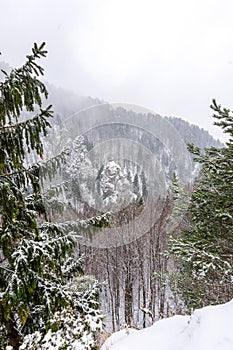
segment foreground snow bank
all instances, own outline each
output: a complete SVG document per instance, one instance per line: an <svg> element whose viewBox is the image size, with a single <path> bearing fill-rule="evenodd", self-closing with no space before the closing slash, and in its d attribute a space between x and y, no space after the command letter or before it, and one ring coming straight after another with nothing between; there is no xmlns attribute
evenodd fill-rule
<svg viewBox="0 0 233 350"><path fill-rule="evenodd" d="M190 316L176 316L158 321L153 326L139 331L129 330L124 330L115 333L109 337L101 348L101 350L187 350L233 350L233 334L232 330L233 318L233 300L225 304L205 307L197 310Z"/></svg>

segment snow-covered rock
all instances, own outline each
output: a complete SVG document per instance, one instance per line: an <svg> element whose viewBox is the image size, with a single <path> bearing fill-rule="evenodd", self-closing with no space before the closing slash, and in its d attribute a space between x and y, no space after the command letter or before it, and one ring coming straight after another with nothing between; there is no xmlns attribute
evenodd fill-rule
<svg viewBox="0 0 233 350"><path fill-rule="evenodd" d="M127 334L125 330L115 333L109 337L101 348L101 350L187 350L233 350L233 334L232 330L233 316L233 300L225 304L213 306L208 306L201 309L195 310L191 316L176 316L158 321L153 326L139 331L129 330Z"/></svg>

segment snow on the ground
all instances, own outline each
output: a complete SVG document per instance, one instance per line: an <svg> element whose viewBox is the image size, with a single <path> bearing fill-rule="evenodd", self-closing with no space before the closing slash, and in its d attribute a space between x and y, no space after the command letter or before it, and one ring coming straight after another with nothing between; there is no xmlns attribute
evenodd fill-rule
<svg viewBox="0 0 233 350"><path fill-rule="evenodd" d="M233 319L233 300L225 304L213 306L208 306L201 309L195 310L191 316L176 316L158 321L151 327L137 331L133 330L122 330L115 333L107 339L100 350L187 350L233 350L233 333L232 329Z"/></svg>
<svg viewBox="0 0 233 350"><path fill-rule="evenodd" d="M125 329L114 333L106 340L104 344L101 348L101 350L107 350L111 348L112 350L112 347L111 346L116 343L120 340L125 339L130 334L132 334L137 331L136 330L131 328L127 329Z"/></svg>

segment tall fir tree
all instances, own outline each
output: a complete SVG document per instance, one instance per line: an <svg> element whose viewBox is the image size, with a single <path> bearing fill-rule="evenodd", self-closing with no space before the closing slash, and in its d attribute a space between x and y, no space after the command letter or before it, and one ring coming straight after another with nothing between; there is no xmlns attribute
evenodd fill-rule
<svg viewBox="0 0 233 350"><path fill-rule="evenodd" d="M200 176L197 182L196 187L191 196L190 204L187 213L189 221L187 226L179 238L172 238L170 242L170 249L177 260L180 272L179 279L180 291L189 307L200 307L212 303L224 302L232 298L233 286L232 282L233 274L233 116L229 109L223 108L213 100L211 107L214 111L213 116L216 120L214 124L220 126L229 136L229 140L224 148L213 148L206 149L203 155L199 148L189 145L189 151L196 156L195 161L199 162L202 166Z"/></svg>
<svg viewBox="0 0 233 350"><path fill-rule="evenodd" d="M82 271L80 258L71 257L78 236L82 230L95 226L101 227L107 223L106 216L95 218L80 222L67 222L60 224L46 222L46 211L43 203L39 175L51 174L56 167L64 160L64 154L45 163L41 162L29 165L26 159L29 153L35 153L43 160L43 149L42 136L46 136L50 126L48 119L52 117L51 106L43 109L42 102L48 95L45 85L39 80L38 76L43 74L43 69L36 61L42 57L46 57L45 43L39 46L35 43L31 55L27 56L26 63L20 68L12 70L8 75L5 71L5 80L0 83L0 347L5 348L8 344L14 349L19 349L21 343L23 349L47 349L56 339L60 339L60 348L57 344L56 349L62 349L69 343L69 349L76 349L71 345L79 340L84 342L83 349L95 349L94 335L101 325L101 319L96 300L97 288L89 286L85 291L80 290L78 277ZM69 315L75 331L68 336L64 324L64 315ZM90 340L87 345L82 338L83 333ZM93 330L90 323L96 321L96 326ZM23 117L25 111L29 113L30 118ZM44 340L48 331L50 335L49 340ZM59 323L59 312L63 322Z"/></svg>

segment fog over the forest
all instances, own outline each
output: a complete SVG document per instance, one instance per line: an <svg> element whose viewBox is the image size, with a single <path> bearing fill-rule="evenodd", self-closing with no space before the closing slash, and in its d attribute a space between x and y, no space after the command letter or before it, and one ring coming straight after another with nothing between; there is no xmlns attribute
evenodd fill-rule
<svg viewBox="0 0 233 350"><path fill-rule="evenodd" d="M12 66L18 66L24 62L25 55L29 53L33 43L45 41L49 52L48 57L42 63L46 70L45 79L54 84L76 92L82 95L88 95L112 102L124 102L145 106L164 116L177 116L207 129L217 137L221 137L221 131L212 125L212 113L209 108L212 98L216 98L219 103L233 110L233 23L232 18L233 4L231 0L91 0L49 0L31 0L9 1L0 0L0 26L1 34L0 47L1 55L0 60L8 62Z"/></svg>

